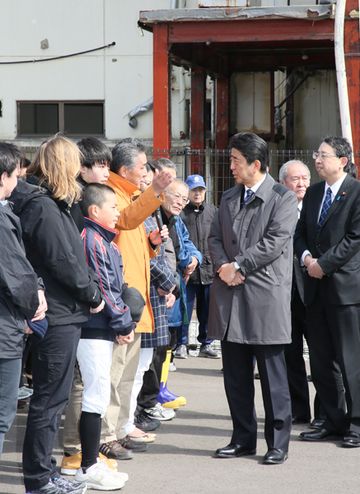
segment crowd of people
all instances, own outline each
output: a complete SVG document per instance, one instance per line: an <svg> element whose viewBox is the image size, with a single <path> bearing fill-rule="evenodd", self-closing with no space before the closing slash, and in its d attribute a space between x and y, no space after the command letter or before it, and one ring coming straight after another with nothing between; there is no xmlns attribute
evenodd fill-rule
<svg viewBox="0 0 360 494"><path fill-rule="evenodd" d="M265 410L265 438L268 448L263 464L282 464L287 458L292 423L304 423L313 427L299 435L303 441L318 441L341 437L343 447L360 447L359 356L360 196L349 143L341 137L326 137L313 155L321 182L310 187L310 169L297 159L282 165L277 183L268 172L268 146L258 135L241 132L230 139L230 168L236 185L224 193L218 210L206 201L206 183L201 175L189 175L184 182L177 177L175 163L165 158L148 161L145 147L135 139L123 139L111 149L93 136L75 143L59 134L42 143L30 164L13 144L0 143L0 225L2 242L0 308L0 452L15 416L19 390L23 390L23 368L30 352L32 388L23 448L23 474L27 494L85 493L86 489L119 490L128 482L128 474L118 471L117 460L128 460L154 442L160 422L174 419L177 409L186 405L186 398L168 390L169 369L176 369L173 358L187 359L189 326L195 300L199 329L199 357L221 358L212 341L221 340L225 389L233 425L231 443L215 451L215 458L230 458L256 454L257 424L254 406L254 367L257 362ZM317 392L312 423L307 374L303 358L304 336L309 348L312 378ZM51 453L64 411L63 457L59 471ZM27 172L18 180L22 168Z"/></svg>
<svg viewBox="0 0 360 494"><path fill-rule="evenodd" d="M174 352L186 341L189 323L187 304L187 282L206 264L207 284L211 284L208 251L203 263L203 238L192 241L180 215L189 203L189 189L194 195L200 188L203 197L194 213L202 216L205 186L202 177L190 176L190 185L176 178L176 166L168 158L148 162L144 146L138 140L124 139L111 150L97 138L85 138L76 144L63 136L55 135L40 146L32 163L26 163L26 174L18 180L23 160L19 150L12 144L1 143L0 156L2 234L4 255L1 262L1 304L5 312L0 341L1 389L0 435L2 452L5 433L14 419L23 364L30 347L32 390L23 449L23 470L26 492L54 494L85 492L87 487L102 490L121 489L128 479L127 473L117 472L117 460L131 459L134 453L146 450L156 437L154 432L162 421L174 418L176 409L186 404L186 397L172 393L167 385L170 363ZM64 454L60 469L61 473L74 476L74 481L60 476L52 457L54 443L64 409ZM202 356L219 358L206 334L207 320L203 317L199 338ZM25 334L27 351L23 352ZM199 276L192 284L201 283Z"/></svg>

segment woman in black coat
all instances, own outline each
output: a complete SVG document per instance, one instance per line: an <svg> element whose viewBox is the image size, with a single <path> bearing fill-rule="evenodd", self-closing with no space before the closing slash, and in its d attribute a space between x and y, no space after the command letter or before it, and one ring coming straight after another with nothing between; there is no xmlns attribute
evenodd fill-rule
<svg viewBox="0 0 360 494"><path fill-rule="evenodd" d="M79 189L76 180L80 167L80 159L78 147L65 137L57 135L41 145L33 162L28 170L32 184L20 183L12 198L15 205L14 210L20 217L23 230L23 237L27 255L35 271L44 281L48 306L48 329L43 339L33 336L33 380L34 392L30 404L23 451L23 466L25 486L28 493L60 494L64 492L80 493L85 491L86 487L63 480L56 472L55 463L51 457L55 438L60 422L62 412L67 401L71 388L77 347L80 335L81 325L87 321L90 308L101 310L102 304L99 288L92 277L86 262L80 235L70 214L70 206L78 199Z"/></svg>

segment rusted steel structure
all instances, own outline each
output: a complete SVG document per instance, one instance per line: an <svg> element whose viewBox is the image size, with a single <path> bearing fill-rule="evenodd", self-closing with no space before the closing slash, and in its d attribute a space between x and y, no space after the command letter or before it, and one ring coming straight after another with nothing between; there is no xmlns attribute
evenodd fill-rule
<svg viewBox="0 0 360 494"><path fill-rule="evenodd" d="M153 32L154 55L153 59L154 87L154 148L165 154L171 147L169 76L171 63L191 69L191 149L204 149L205 145L205 85L206 75L211 75L215 81L215 147L220 150L227 146L229 135L229 83L231 74L236 72L288 70L302 66L317 69L335 69L334 44L334 4L301 7L237 8L223 8L144 11L140 13L139 26ZM357 0L348 0L346 9L345 50L353 138L355 151L359 151L360 115L360 61L359 20L354 13L358 8ZM272 140L273 134L267 137ZM275 133L272 126L271 134Z"/></svg>

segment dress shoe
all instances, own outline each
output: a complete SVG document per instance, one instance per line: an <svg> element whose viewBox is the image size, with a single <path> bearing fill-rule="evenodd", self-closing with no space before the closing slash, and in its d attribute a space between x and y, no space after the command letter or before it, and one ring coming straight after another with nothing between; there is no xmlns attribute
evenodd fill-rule
<svg viewBox="0 0 360 494"><path fill-rule="evenodd" d="M293 425L300 424L306 424L310 422L310 418L308 418L300 416L293 416L292 419L292 423Z"/></svg>
<svg viewBox="0 0 360 494"><path fill-rule="evenodd" d="M308 431L302 432L300 433L299 438L305 441L312 441L314 442L319 441L328 440L335 437L337 435L333 432L328 430L328 429L323 428L321 429L316 429L312 431Z"/></svg>
<svg viewBox="0 0 360 494"><path fill-rule="evenodd" d="M351 448L360 447L360 434L351 430L346 433L342 442L341 446L347 448Z"/></svg>
<svg viewBox="0 0 360 494"><path fill-rule="evenodd" d="M325 423L325 419L314 418L311 422L310 424L310 428L315 429L321 429L323 428Z"/></svg>
<svg viewBox="0 0 360 494"><path fill-rule="evenodd" d="M263 464L269 464L267 465L277 464L281 464L285 462L287 460L288 456L287 452L281 449L277 449L273 448L274 449L269 449L265 455L263 460Z"/></svg>
<svg viewBox="0 0 360 494"><path fill-rule="evenodd" d="M256 449L254 448L250 448L236 444L234 444L230 443L230 444L222 448L217 449L214 456L218 458L233 458L242 456L246 456L255 455L256 453Z"/></svg>

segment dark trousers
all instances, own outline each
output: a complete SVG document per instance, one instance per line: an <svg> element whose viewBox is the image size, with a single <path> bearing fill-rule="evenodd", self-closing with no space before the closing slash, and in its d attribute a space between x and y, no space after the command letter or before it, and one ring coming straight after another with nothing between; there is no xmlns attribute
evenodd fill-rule
<svg viewBox="0 0 360 494"><path fill-rule="evenodd" d="M326 427L330 430L343 434L348 428L360 434L360 305L346 305L340 306L330 305L320 291L314 303L308 307L307 313L308 319L308 337L312 375L314 384L327 417Z"/></svg>
<svg viewBox="0 0 360 494"><path fill-rule="evenodd" d="M257 435L257 423L254 405L254 357L256 357L261 384L265 413L265 438L268 448L278 448L288 452L291 428L291 403L288 385L283 345L248 345L222 341L222 347L224 378L225 389L233 424L233 431L231 442L253 449L256 447Z"/></svg>
<svg viewBox="0 0 360 494"><path fill-rule="evenodd" d="M309 395L309 391L306 368L303 356L303 338L306 337L306 311L296 288L292 298L291 308L292 328L292 342L288 345L284 345L290 395L291 397L292 413L293 417L297 417L309 421L311 416Z"/></svg>
<svg viewBox="0 0 360 494"><path fill-rule="evenodd" d="M0 457L3 450L3 446L5 437L5 434L10 428L16 415L18 396L18 386L21 369L21 358L7 359L0 358L0 435Z"/></svg>
<svg viewBox="0 0 360 494"><path fill-rule="evenodd" d="M137 399L138 408L139 412L142 409L151 408L155 406L157 402L157 397L159 393L160 389L160 384L162 368L163 362L165 361L166 355L168 348L167 346L163 346L154 348L153 358L149 369L145 373L143 379L143 384Z"/></svg>
<svg viewBox="0 0 360 494"><path fill-rule="evenodd" d="M62 326L49 326L43 341L34 336L32 344L33 359L32 363L33 373L33 383L34 393L30 402L27 424L23 448L23 468L25 488L31 490L40 488L48 483L49 479L54 472L55 464L51 459L55 438L59 428L62 413L70 393L73 377L76 356L76 352L81 330L79 325L66 325Z"/></svg>
<svg viewBox="0 0 360 494"><path fill-rule="evenodd" d="M191 319L194 303L196 297L196 313L199 324L199 333L197 339L202 344L209 344L214 340L207 338L208 326L209 300L210 294L210 289L211 285L202 285L201 283L197 284L189 282L186 287L187 309L188 318ZM188 344L188 339L189 323L178 328L178 338L177 345Z"/></svg>

